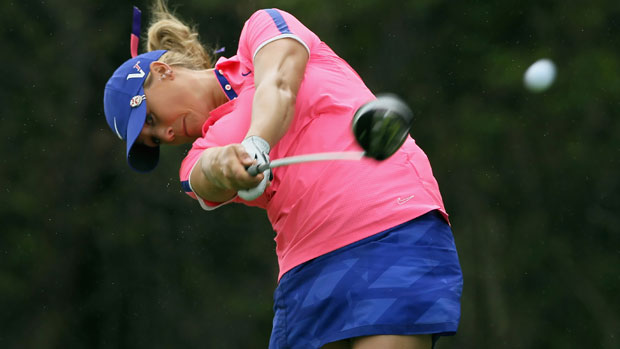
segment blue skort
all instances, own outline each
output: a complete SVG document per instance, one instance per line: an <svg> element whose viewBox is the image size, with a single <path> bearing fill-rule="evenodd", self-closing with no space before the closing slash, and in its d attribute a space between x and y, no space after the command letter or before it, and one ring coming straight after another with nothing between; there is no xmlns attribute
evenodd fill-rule
<svg viewBox="0 0 620 349"><path fill-rule="evenodd" d="M298 348L318 348L330 342L361 336L387 334L398 335L433 334L433 343L440 335L453 335L457 330L460 317L460 302L463 280L451 228L436 210L420 217L309 261L290 270L281 279L274 295L274 319L269 349Z"/></svg>

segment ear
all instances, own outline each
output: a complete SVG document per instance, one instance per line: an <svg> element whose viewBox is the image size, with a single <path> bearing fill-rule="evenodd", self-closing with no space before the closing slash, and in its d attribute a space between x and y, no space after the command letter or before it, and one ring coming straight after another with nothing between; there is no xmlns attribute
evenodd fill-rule
<svg viewBox="0 0 620 349"><path fill-rule="evenodd" d="M150 65L150 72L155 75L153 76L159 80L162 80L162 76L165 76L165 79L170 79L170 80L174 79L174 75L172 70L170 66L167 64L163 62L157 61L153 61Z"/></svg>

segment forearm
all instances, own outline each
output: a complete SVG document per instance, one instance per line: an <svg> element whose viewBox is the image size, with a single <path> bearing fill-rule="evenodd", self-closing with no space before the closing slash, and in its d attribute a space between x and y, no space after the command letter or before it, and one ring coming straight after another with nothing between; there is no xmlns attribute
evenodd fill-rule
<svg viewBox="0 0 620 349"><path fill-rule="evenodd" d="M257 53L254 61L255 73L255 91L252 109L252 120L247 136L258 136L264 139L273 147L281 139L288 129L295 114L296 97L301 85L305 72L306 65L309 58L308 52L300 43L292 39L281 39L267 44Z"/></svg>
<svg viewBox="0 0 620 349"><path fill-rule="evenodd" d="M272 147L281 139L288 129L293 119L295 112L296 92L285 77L279 76L276 75L268 78L262 82L255 92L252 110L252 121L246 137L259 136L266 140Z"/></svg>

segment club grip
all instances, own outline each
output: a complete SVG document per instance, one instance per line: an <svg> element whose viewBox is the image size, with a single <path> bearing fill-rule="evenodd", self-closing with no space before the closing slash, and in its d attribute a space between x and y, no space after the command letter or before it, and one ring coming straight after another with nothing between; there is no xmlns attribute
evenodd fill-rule
<svg viewBox="0 0 620 349"><path fill-rule="evenodd" d="M263 163L265 164L255 165L251 165L251 166L247 168L247 172L252 176L256 176L258 173L262 173L263 172L269 168L269 164L267 163Z"/></svg>

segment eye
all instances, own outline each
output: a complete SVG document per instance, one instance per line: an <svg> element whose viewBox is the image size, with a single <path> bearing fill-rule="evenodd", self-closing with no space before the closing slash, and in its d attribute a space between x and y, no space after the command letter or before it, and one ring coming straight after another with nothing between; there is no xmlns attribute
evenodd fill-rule
<svg viewBox="0 0 620 349"><path fill-rule="evenodd" d="M144 122L148 125L152 126L154 124L154 120L152 115L151 114L147 114L146 117L146 121Z"/></svg>
<svg viewBox="0 0 620 349"><path fill-rule="evenodd" d="M152 114L149 113L146 115L145 124L152 128L155 126L155 122L154 118ZM150 139L153 145L155 146L159 146L161 142L160 139L152 135Z"/></svg>

